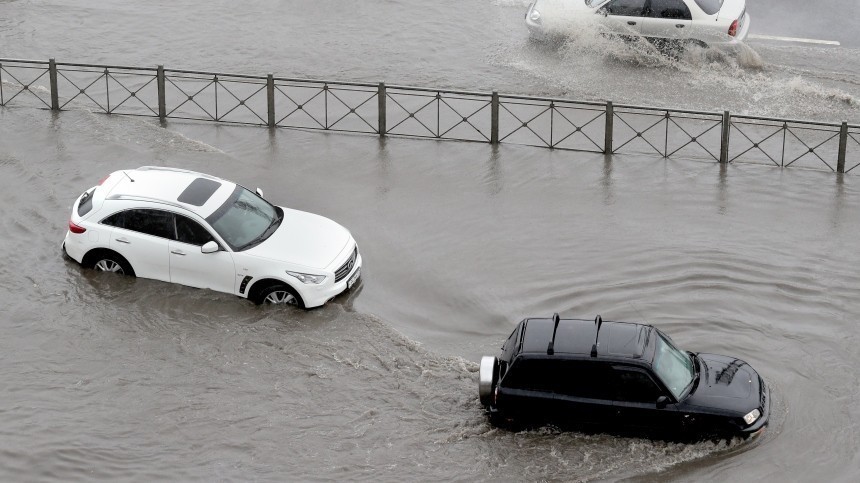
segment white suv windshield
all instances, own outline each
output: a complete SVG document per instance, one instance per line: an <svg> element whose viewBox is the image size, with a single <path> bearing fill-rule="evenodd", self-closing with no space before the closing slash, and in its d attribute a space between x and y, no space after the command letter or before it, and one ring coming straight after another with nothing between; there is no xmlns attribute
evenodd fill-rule
<svg viewBox="0 0 860 483"><path fill-rule="evenodd" d="M234 192L223 205L207 218L207 221L232 249L239 251L244 250L263 242L276 230L282 218L281 210L273 206L258 196L241 187L237 186Z"/></svg>
<svg viewBox="0 0 860 483"><path fill-rule="evenodd" d="M656 349L653 365L653 369L673 394L676 399L680 399L685 390L690 384L695 376L695 369L693 365L693 361L687 353L680 351L663 338L663 336L658 334Z"/></svg>

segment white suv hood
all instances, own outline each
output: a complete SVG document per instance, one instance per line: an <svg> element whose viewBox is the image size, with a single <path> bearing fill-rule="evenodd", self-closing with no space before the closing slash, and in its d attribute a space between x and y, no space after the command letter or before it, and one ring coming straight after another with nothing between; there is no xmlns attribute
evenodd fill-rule
<svg viewBox="0 0 860 483"><path fill-rule="evenodd" d="M278 229L264 242L244 252L249 255L279 261L287 262L321 270L329 266L343 250L351 237L347 229L335 222L327 218L313 214L281 207L284 212L284 217Z"/></svg>

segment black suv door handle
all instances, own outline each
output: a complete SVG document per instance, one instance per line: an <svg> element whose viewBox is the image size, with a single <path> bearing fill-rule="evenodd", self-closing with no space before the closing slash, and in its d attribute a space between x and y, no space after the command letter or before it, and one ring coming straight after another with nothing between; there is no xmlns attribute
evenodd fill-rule
<svg viewBox="0 0 860 483"><path fill-rule="evenodd" d="M627 21L627 24L630 25L636 25L637 22L633 21Z"/></svg>
<svg viewBox="0 0 860 483"><path fill-rule="evenodd" d="M676 24L675 26L678 28L684 28L685 25L683 24Z"/></svg>

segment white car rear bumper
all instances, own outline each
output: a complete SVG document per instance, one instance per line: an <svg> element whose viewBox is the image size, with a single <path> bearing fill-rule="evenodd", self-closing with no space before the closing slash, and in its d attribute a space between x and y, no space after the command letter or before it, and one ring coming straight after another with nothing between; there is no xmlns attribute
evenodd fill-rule
<svg viewBox="0 0 860 483"><path fill-rule="evenodd" d="M68 256L76 261L76 262L81 263L84 256L89 247L87 241L86 234L74 234L69 231L68 230L62 244L62 246Z"/></svg>

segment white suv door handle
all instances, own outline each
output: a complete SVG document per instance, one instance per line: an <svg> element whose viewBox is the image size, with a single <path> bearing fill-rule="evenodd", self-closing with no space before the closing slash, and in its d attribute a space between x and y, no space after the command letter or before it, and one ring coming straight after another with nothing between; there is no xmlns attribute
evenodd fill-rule
<svg viewBox="0 0 860 483"><path fill-rule="evenodd" d="M124 238L117 238L116 241L120 243L129 244L130 244L130 241Z"/></svg>
<svg viewBox="0 0 860 483"><path fill-rule="evenodd" d="M177 255L181 256L185 256L186 255L185 252L182 251L177 249L178 250L171 250L171 253Z"/></svg>

